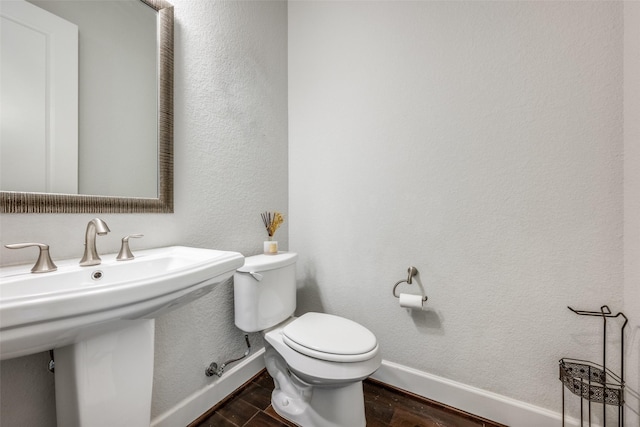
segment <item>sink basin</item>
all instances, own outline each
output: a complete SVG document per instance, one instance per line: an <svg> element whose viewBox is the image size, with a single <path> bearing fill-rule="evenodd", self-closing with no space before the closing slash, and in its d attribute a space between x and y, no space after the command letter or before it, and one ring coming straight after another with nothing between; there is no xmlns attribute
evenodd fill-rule
<svg viewBox="0 0 640 427"><path fill-rule="evenodd" d="M55 261L59 269L54 272L35 274L30 273L30 265L0 268L0 360L21 356L64 346L118 329L126 322L137 319L152 319L163 313L200 297L209 292L218 284L232 277L234 271L245 263L241 253L176 246L171 247L137 251L135 259L127 261L115 261L115 254L102 256L102 264L91 267L80 267L77 260Z"/></svg>

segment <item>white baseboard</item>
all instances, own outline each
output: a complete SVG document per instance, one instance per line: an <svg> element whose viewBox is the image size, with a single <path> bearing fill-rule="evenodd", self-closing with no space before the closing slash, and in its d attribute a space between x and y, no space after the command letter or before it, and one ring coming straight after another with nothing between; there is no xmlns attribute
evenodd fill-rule
<svg viewBox="0 0 640 427"><path fill-rule="evenodd" d="M251 355L241 362L224 372L223 376L214 380L206 387L194 393L183 400L179 404L162 414L153 419L151 423L151 427L183 427L188 425L212 407L228 396L258 373L265 368L264 359L264 347Z"/></svg>
<svg viewBox="0 0 640 427"><path fill-rule="evenodd" d="M393 386L478 416L514 427L558 427L562 425L562 415L558 413L507 397L473 387L384 360L381 367L373 374L372 378ZM565 426L579 426L579 421L574 419L566 419Z"/></svg>
<svg viewBox="0 0 640 427"><path fill-rule="evenodd" d="M562 425L561 414L510 398L420 371L395 363L383 360L381 367L373 374L372 378L390 385L444 404L512 427L558 427ZM264 347L226 372L223 376L204 388L190 395L174 407L152 420L151 427L183 427L188 425L211 408L236 390L264 368ZM568 418L565 422L566 427L578 427L580 421Z"/></svg>

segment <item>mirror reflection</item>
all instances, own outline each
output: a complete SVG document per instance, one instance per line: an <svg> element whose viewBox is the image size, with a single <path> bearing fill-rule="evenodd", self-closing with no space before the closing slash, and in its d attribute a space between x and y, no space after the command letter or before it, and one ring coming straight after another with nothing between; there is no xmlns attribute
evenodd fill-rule
<svg viewBox="0 0 640 427"><path fill-rule="evenodd" d="M158 198L158 20L156 11L140 0L107 1L101 0L8 0L2 0L2 9L2 146L0 154L2 169L1 191L44 192L106 196ZM67 39L67 45L51 46L47 39ZM75 30L76 36L51 37L46 34L72 34Z"/></svg>

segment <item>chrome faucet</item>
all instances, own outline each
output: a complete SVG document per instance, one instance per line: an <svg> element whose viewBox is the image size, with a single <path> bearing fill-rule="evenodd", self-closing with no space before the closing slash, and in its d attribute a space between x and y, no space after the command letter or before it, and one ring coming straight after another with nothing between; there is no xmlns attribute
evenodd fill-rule
<svg viewBox="0 0 640 427"><path fill-rule="evenodd" d="M99 218L93 218L87 225L85 236L85 247L84 254L80 262L80 266L87 266L98 265L101 263L101 259L98 254L96 247L96 235L106 235L110 230L106 223Z"/></svg>

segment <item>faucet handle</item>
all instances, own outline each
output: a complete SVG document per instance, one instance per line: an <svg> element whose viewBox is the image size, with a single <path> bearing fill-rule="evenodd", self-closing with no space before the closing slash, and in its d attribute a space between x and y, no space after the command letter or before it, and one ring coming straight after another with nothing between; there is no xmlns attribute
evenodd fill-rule
<svg viewBox="0 0 640 427"><path fill-rule="evenodd" d="M122 240L121 248L115 260L121 261L130 260L134 258L134 256L131 251L129 247L129 238L139 238L143 237L143 234L134 234L123 237Z"/></svg>
<svg viewBox="0 0 640 427"><path fill-rule="evenodd" d="M6 248L11 249L20 249L28 247L36 246L40 249L38 258L35 264L31 270L32 273L42 273L49 272L57 270L57 267L51 259L49 251L49 245L40 243L18 243L16 244L9 244L5 245Z"/></svg>

